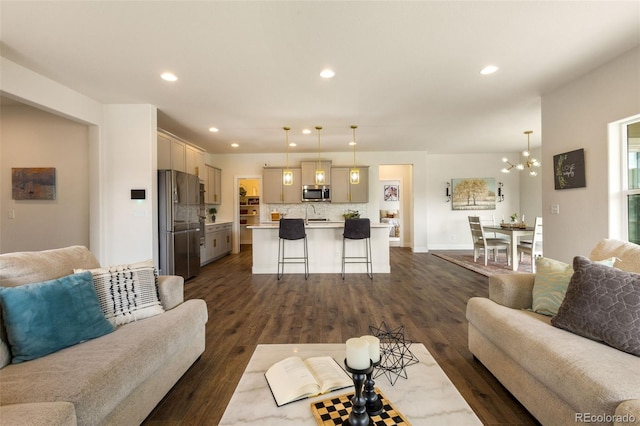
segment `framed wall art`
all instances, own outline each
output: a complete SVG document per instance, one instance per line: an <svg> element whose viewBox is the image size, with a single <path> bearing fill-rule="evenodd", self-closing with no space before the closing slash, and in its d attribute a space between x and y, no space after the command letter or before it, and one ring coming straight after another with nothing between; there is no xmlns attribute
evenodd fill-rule
<svg viewBox="0 0 640 426"><path fill-rule="evenodd" d="M452 210L496 210L496 187L494 178L464 178L462 179L452 179Z"/></svg>
<svg viewBox="0 0 640 426"><path fill-rule="evenodd" d="M399 186L397 185L384 185L383 193L384 197L384 201L399 201Z"/></svg>
<svg viewBox="0 0 640 426"><path fill-rule="evenodd" d="M12 198L15 200L55 200L56 194L56 168L12 168Z"/></svg>
<svg viewBox="0 0 640 426"><path fill-rule="evenodd" d="M580 149L556 155L553 156L554 172L554 179L555 189L559 190L586 187L584 149Z"/></svg>

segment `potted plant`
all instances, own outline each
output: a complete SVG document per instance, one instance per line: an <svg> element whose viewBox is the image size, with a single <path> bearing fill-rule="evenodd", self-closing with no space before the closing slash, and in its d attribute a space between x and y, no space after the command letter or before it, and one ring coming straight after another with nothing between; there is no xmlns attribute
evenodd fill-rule
<svg viewBox="0 0 640 426"><path fill-rule="evenodd" d="M210 215L211 213L212 222L215 222L216 220L217 209L215 208L210 208L209 211Z"/></svg>
<svg viewBox="0 0 640 426"><path fill-rule="evenodd" d="M343 218L346 219L350 219L359 218L360 216L360 215L359 211L353 210L348 210L347 212L343 214Z"/></svg>
<svg viewBox="0 0 640 426"><path fill-rule="evenodd" d="M246 196L247 192L246 188L244 186L240 186L239 191L240 200L240 204L244 204L243 205L247 204Z"/></svg>
<svg viewBox="0 0 640 426"><path fill-rule="evenodd" d="M518 212L514 213L510 216L512 224L513 223L515 223L517 221L518 217L518 213L516 213Z"/></svg>

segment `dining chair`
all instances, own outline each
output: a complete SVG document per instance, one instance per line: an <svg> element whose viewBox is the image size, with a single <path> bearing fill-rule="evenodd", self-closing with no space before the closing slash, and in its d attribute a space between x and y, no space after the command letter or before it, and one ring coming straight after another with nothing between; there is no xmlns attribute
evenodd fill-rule
<svg viewBox="0 0 640 426"><path fill-rule="evenodd" d="M500 249L504 249L506 253L507 265L510 265L510 245L509 241L502 238L489 238L484 234L484 230L479 217L477 216L469 216L468 218L474 246L474 262L477 262L480 250L484 250L485 266L487 265L489 252L491 249L494 253L494 260L496 260Z"/></svg>
<svg viewBox="0 0 640 426"><path fill-rule="evenodd" d="M542 247L543 241L543 226L542 217L536 217L534 224L534 232L530 241L520 241L517 246L517 250L521 262L525 253L531 256L531 267L532 273L536 273L535 264L535 258L544 256Z"/></svg>

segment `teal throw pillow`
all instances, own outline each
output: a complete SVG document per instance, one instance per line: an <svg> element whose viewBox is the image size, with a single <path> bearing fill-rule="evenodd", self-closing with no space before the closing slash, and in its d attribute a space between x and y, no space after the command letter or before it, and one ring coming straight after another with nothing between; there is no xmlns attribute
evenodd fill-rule
<svg viewBox="0 0 640 426"><path fill-rule="evenodd" d="M574 271L572 265L552 259L541 257L536 259L536 274L534 280L532 310L537 313L549 316L556 315L561 304L565 297L566 291ZM616 257L598 261L597 263L609 266L613 266Z"/></svg>
<svg viewBox="0 0 640 426"><path fill-rule="evenodd" d="M0 287L0 302L2 306L3 317L12 354L12 363L18 363L38 358L75 344L110 333L114 330L114 326L107 321L100 307L90 272L70 275L53 280L14 287Z"/></svg>

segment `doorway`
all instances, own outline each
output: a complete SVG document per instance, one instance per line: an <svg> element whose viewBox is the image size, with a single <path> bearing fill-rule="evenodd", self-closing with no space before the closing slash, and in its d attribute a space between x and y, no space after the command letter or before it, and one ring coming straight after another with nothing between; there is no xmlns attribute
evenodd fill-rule
<svg viewBox="0 0 640 426"><path fill-rule="evenodd" d="M390 246L405 247L412 247L413 223L413 200L412 196L413 192L412 182L413 174L413 165L401 165L379 165L378 188L379 199L378 203L379 213L381 223L387 223L391 225L389 237Z"/></svg>
<svg viewBox="0 0 640 426"><path fill-rule="evenodd" d="M261 176L242 176L235 177L234 214L234 253L240 253L240 245L252 245L252 231L248 226L260 224L263 215L261 202L262 182Z"/></svg>

